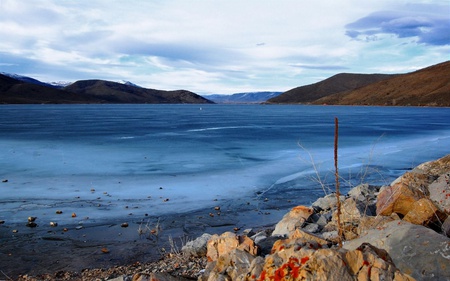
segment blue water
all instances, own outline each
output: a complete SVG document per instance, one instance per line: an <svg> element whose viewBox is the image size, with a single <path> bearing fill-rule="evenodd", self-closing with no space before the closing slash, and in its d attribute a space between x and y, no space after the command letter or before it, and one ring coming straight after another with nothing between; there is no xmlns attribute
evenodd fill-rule
<svg viewBox="0 0 450 281"><path fill-rule="evenodd" d="M214 204L214 200L273 197L291 199L301 204L311 204L318 197L331 191L334 178L333 163L334 117L339 118L339 165L344 191L361 182L386 185L406 170L426 161L438 158L450 153L450 108L436 108L318 106L206 105L1 105L0 110L0 179L9 181L0 183L0 219L19 221L32 214L53 219L57 208L69 213L76 209L78 216L95 221L134 214L160 214L192 210Z"/></svg>

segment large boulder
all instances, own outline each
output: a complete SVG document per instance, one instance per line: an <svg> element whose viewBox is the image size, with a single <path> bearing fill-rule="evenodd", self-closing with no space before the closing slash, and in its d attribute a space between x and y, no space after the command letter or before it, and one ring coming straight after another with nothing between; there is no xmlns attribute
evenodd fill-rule
<svg viewBox="0 0 450 281"><path fill-rule="evenodd" d="M407 172L396 180L389 186L381 190L377 197L376 210L377 215L381 215L388 216L394 213L405 215L410 211L413 203L421 198L425 197L424 192L428 183L425 175L412 173Z"/></svg>
<svg viewBox="0 0 450 281"><path fill-rule="evenodd" d="M274 230L272 234L274 236L288 236L303 225L314 212L314 209L304 206L298 206L291 209L291 211L284 216L281 221L277 223Z"/></svg>
<svg viewBox="0 0 450 281"><path fill-rule="evenodd" d="M408 222L398 220L386 223L383 227L378 227L368 231L367 235L354 240L348 241L344 244L344 248L348 250L354 250L359 247L362 243L370 243L374 246L386 251L392 259L395 265L403 272L410 275L418 280L450 280L450 239L424 226L412 224Z"/></svg>
<svg viewBox="0 0 450 281"><path fill-rule="evenodd" d="M243 280L250 268L253 261L256 257L248 253L248 252L237 249L233 249L232 251L222 255L214 262L210 262L205 270L204 274L198 279L201 281L206 281L229 280Z"/></svg>
<svg viewBox="0 0 450 281"><path fill-rule="evenodd" d="M426 198L422 198L412 204L411 209L405 216L402 220L415 224L427 226L434 228L436 226L440 227L445 220L447 215L441 211L435 205L430 199Z"/></svg>
<svg viewBox="0 0 450 281"><path fill-rule="evenodd" d="M275 250L273 254L266 257L264 265L258 278L247 280L326 280L330 281L355 280L390 280L405 281L414 279L407 275L400 272L392 262L386 252L369 245L364 245L352 251L339 250L324 248L316 248L314 244L294 239L287 239L281 241L278 245L274 245Z"/></svg>
<svg viewBox="0 0 450 281"><path fill-rule="evenodd" d="M187 242L182 248L182 251L184 254L196 257L201 257L206 255L207 251L207 243L212 236L213 235L207 234L209 233L204 233L203 235L199 237L192 241Z"/></svg>
<svg viewBox="0 0 450 281"><path fill-rule="evenodd" d="M216 261L219 257L229 253L235 249L238 249L249 253L253 255L256 255L258 251L258 248L250 238L244 235L240 236L230 232L226 232L220 235L215 234L211 237L207 243L207 257L208 261Z"/></svg>
<svg viewBox="0 0 450 281"><path fill-rule="evenodd" d="M429 193L429 197L440 209L444 211L448 214L450 214L450 173L444 173L436 180L428 186Z"/></svg>

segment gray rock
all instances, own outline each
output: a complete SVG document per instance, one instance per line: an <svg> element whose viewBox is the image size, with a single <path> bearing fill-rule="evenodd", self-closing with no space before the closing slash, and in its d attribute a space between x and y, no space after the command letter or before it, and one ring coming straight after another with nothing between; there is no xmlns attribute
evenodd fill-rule
<svg viewBox="0 0 450 281"><path fill-rule="evenodd" d="M440 177L428 186L429 195L431 200L442 210L448 210L450 213L450 174L442 174Z"/></svg>
<svg viewBox="0 0 450 281"><path fill-rule="evenodd" d="M330 220L331 220L332 216L331 211L330 213L322 214L321 214L319 218L315 223L322 227L322 228L326 225L327 225Z"/></svg>
<svg viewBox="0 0 450 281"><path fill-rule="evenodd" d="M352 197L361 201L365 201L369 198L375 198L375 193L379 191L380 187L376 186L372 186L368 184L361 184L351 189L348 193L348 195Z"/></svg>
<svg viewBox="0 0 450 281"><path fill-rule="evenodd" d="M284 238L274 236L270 236L265 239L263 239L257 243L256 243L260 250L261 255L264 256L271 253L273 245L277 240L283 239Z"/></svg>
<svg viewBox="0 0 450 281"><path fill-rule="evenodd" d="M265 231L261 231L257 233L250 237L255 243L256 244L257 244L261 241L267 238L267 233Z"/></svg>
<svg viewBox="0 0 450 281"><path fill-rule="evenodd" d="M319 224L313 223L309 223L305 225L302 228L302 230L310 233L316 233L321 232L319 231L323 228L318 225Z"/></svg>
<svg viewBox="0 0 450 281"><path fill-rule="evenodd" d="M335 208L337 204L337 199L335 194L330 194L316 200L312 205L313 207L317 207L325 211L330 210ZM343 201L345 200L345 196L340 196L340 200Z"/></svg>
<svg viewBox="0 0 450 281"><path fill-rule="evenodd" d="M381 249L385 249L396 265L401 271L410 275L418 280L450 280L450 238L439 234L428 228L402 221L393 221L388 223L383 227L369 230L367 235L354 240L348 241L344 244L344 249L353 250L357 248L363 243L369 243Z"/></svg>
<svg viewBox="0 0 450 281"><path fill-rule="evenodd" d="M282 220L277 223L273 232L272 233L273 236L285 235L289 235L295 231L298 228L302 227L303 225L309 218L314 212L313 208L303 206L299 206L292 208L290 212L289 212L283 216Z"/></svg>
<svg viewBox="0 0 450 281"><path fill-rule="evenodd" d="M207 233L204 233L203 235L199 237L192 241L187 242L182 248L182 252L185 254L190 255L195 257L199 257L206 256L207 250L207 243L209 239L213 236Z"/></svg>
<svg viewBox="0 0 450 281"><path fill-rule="evenodd" d="M450 237L450 216L448 217L447 218L442 225L442 229L443 233L449 237Z"/></svg>
<svg viewBox="0 0 450 281"><path fill-rule="evenodd" d="M247 229L243 230L242 235L244 235L250 237L256 234L253 230L254 229L249 228L251 229Z"/></svg>

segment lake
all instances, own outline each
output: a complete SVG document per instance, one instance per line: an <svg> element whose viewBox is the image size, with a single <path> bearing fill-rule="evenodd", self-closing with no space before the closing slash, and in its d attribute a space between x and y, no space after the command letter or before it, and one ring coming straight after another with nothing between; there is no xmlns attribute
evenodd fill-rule
<svg viewBox="0 0 450 281"><path fill-rule="evenodd" d="M388 184L405 171L423 162L442 157L450 152L450 108L327 106L276 105L1 105L0 110L0 188L0 221L21 222L30 215L62 222L72 220L69 216L62 217L55 214L55 209L69 213L77 209L77 216L96 222L131 215L154 215L189 211L215 204L215 200L255 199L263 200L267 197L292 199L297 204L311 204L320 196L332 191L334 182L333 151L335 117L339 118L339 168L344 191L362 182L381 185Z"/></svg>

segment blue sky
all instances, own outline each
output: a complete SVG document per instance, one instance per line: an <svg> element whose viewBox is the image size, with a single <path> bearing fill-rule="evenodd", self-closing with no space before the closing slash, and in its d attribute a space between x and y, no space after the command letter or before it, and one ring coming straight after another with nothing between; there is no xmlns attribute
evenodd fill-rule
<svg viewBox="0 0 450 281"><path fill-rule="evenodd" d="M226 94L250 91L285 91L298 86L314 83L341 72L362 73L402 73L412 71L450 59L450 1L446 0L368 0L317 0L313 1L281 0L131 0L124 1L106 0L0 0L0 71L30 76L43 81L74 81L84 79L127 80L144 87L168 90L185 89L201 94Z"/></svg>

